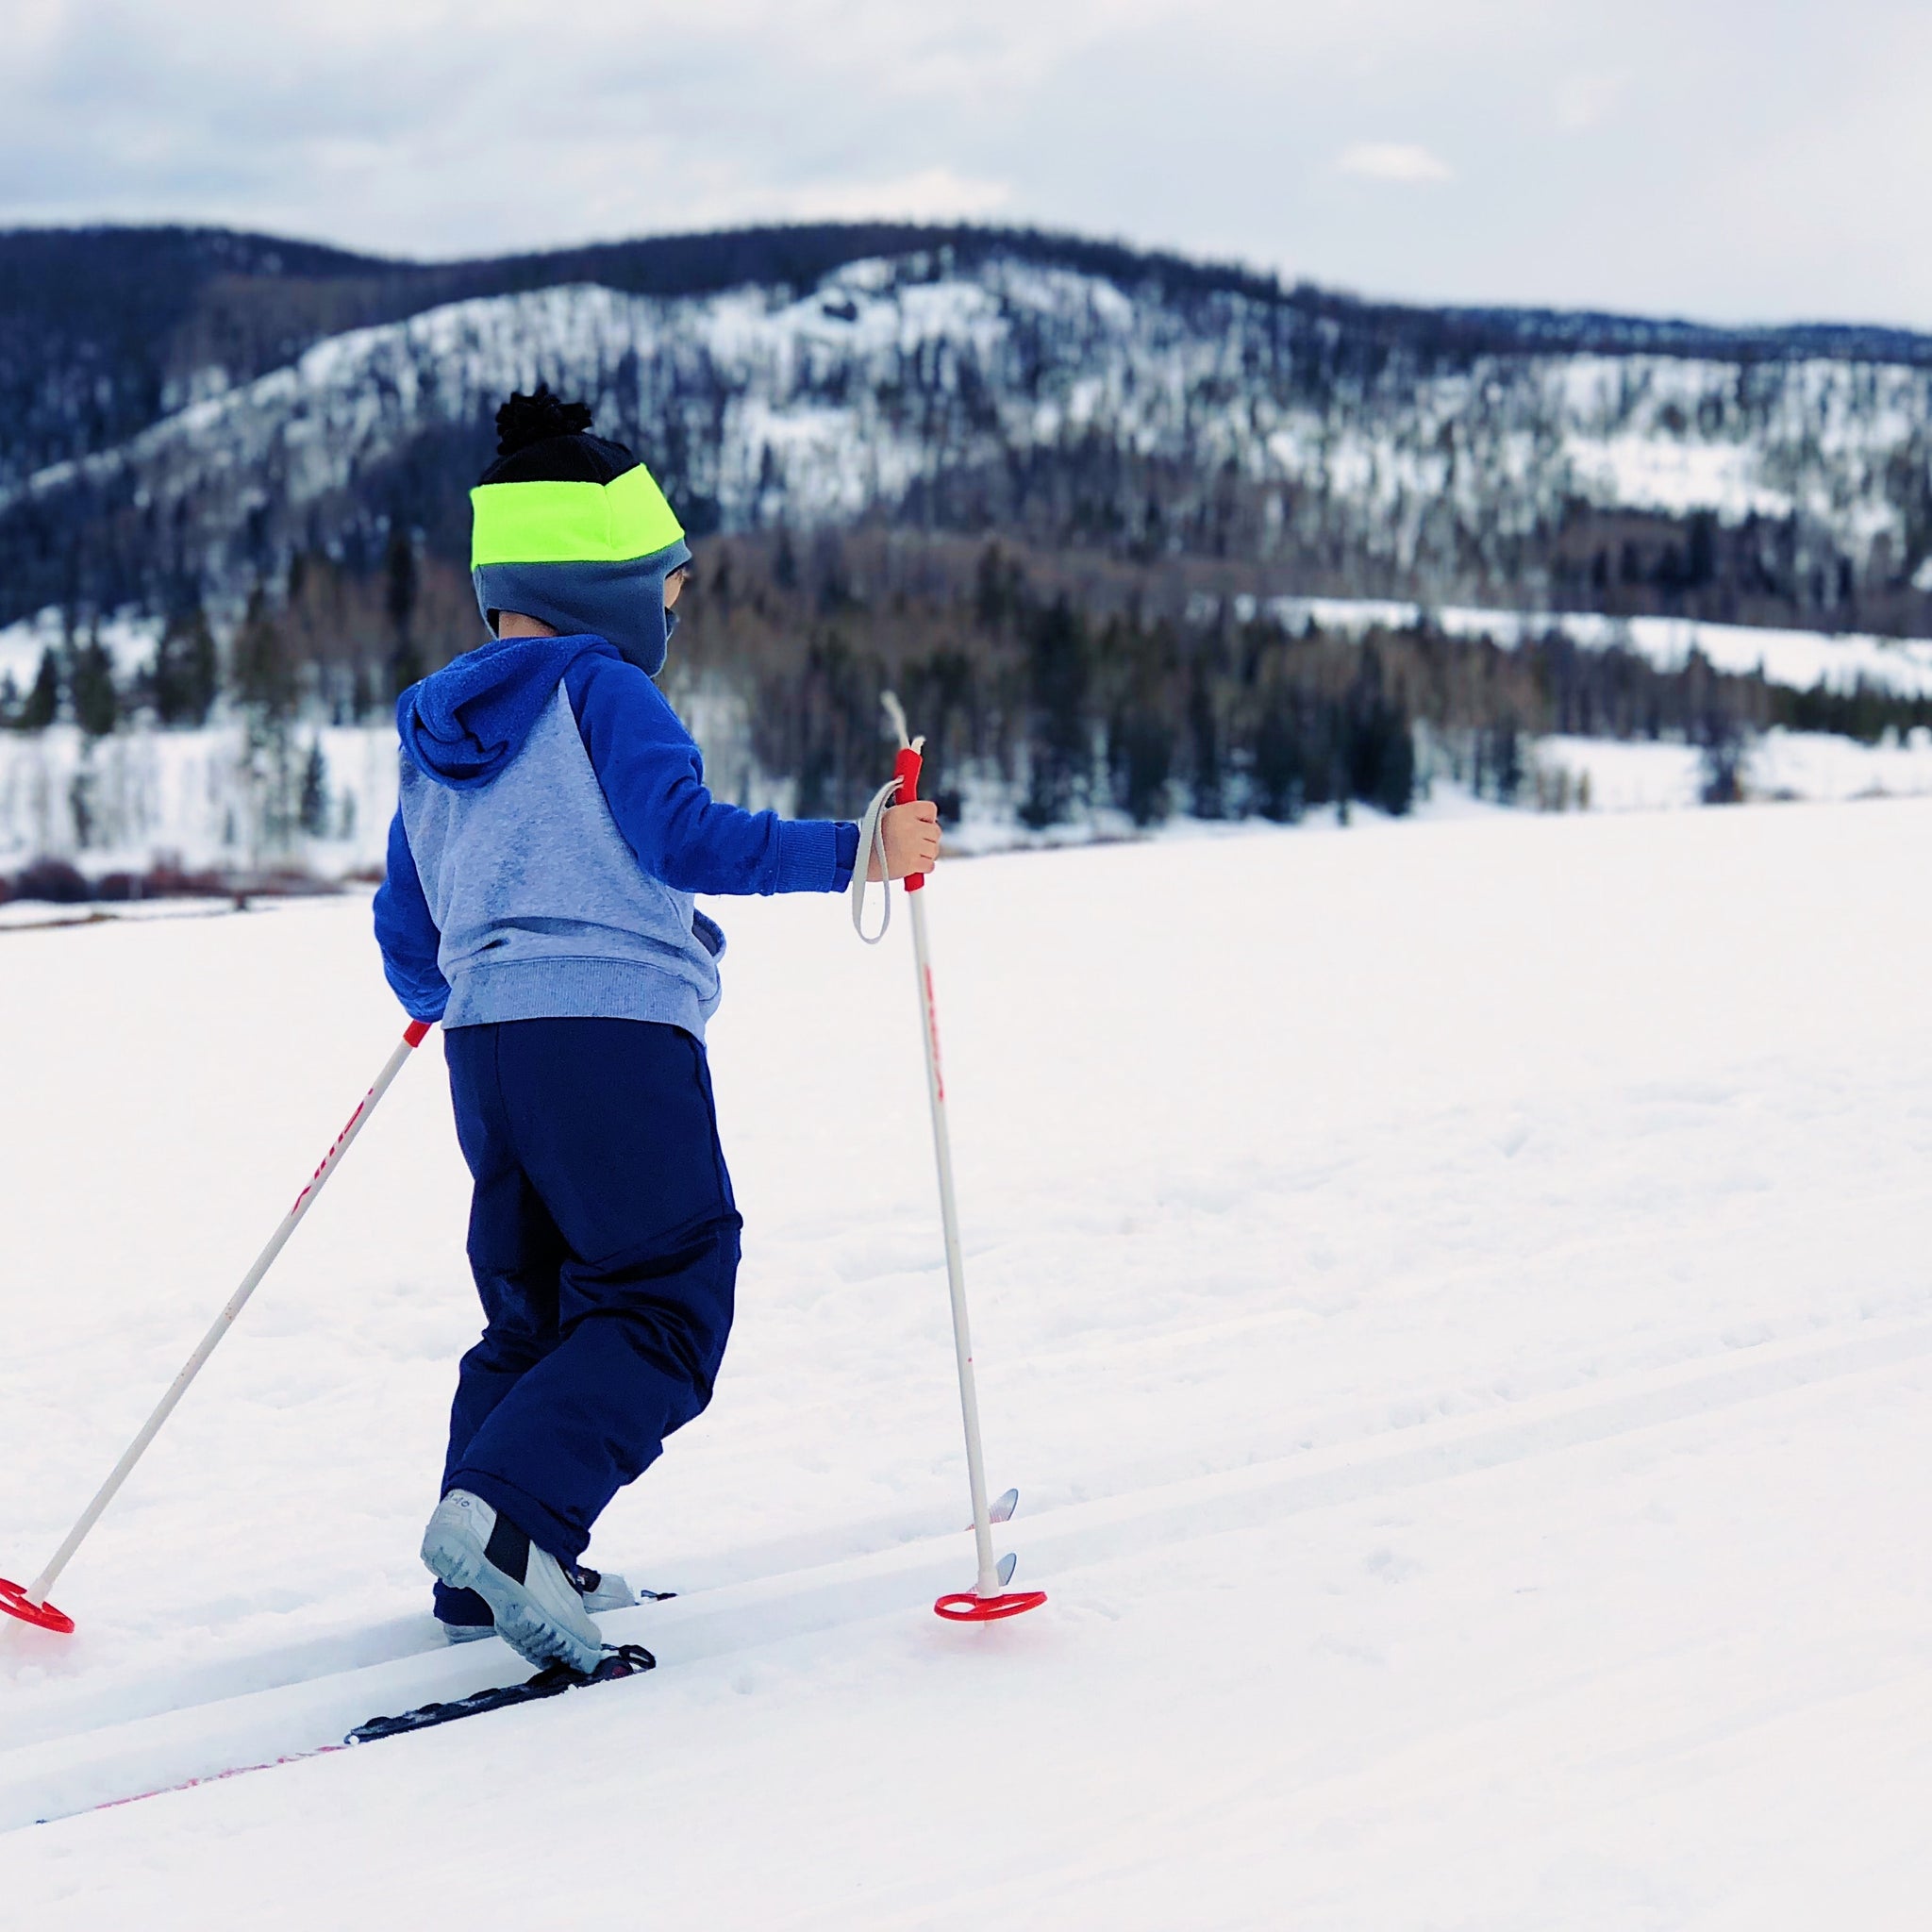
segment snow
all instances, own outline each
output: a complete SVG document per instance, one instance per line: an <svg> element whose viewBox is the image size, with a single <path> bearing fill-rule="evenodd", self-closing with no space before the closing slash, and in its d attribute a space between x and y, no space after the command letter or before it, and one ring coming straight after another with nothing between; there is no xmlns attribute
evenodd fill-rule
<svg viewBox="0 0 1932 1932"><path fill-rule="evenodd" d="M1695 650L1721 672L1743 675L1762 675L1769 682L1796 689L1852 690L1859 683L1905 696L1932 694L1932 639L1899 639L1858 633L1824 633L1654 616L1621 617L1576 611L1527 611L1460 606L1426 607L1403 600L1287 596L1259 601L1244 595L1234 600L1237 613L1245 623L1262 609L1276 622L1298 632L1309 625L1345 636L1360 636L1374 628L1404 629L1426 622L1450 636L1487 639L1510 651L1532 640L1561 634L1584 650L1625 649L1662 670L1679 669ZM1202 596L1194 608L1207 613L1212 601Z"/></svg>
<svg viewBox="0 0 1932 1932"><path fill-rule="evenodd" d="M1789 526L1800 571L1849 557L1878 584L1927 569L1915 510L1932 415L1932 375L1915 366L1815 358L1742 361L1652 355L1487 355L1448 370L1398 351L1373 374L1318 373L1325 325L1277 305L1228 293L1190 297L998 257L971 265L910 258L855 262L805 291L745 287L701 297L646 298L587 283L462 301L320 341L289 365L234 388L225 382L122 443L0 488L0 509L80 487L126 492L152 515L187 517L211 589L232 601L259 578L263 541L286 555L341 535L331 503L361 490L422 435L475 427L508 389L545 376L651 446L667 438L682 452L683 487L714 502L727 528L782 522L796 529L896 510L922 482L1002 473L1086 435L1200 477L1228 474L1265 489L1291 555L1350 554L1371 577L1391 571L1424 585L1525 580L1517 541L1559 526L1576 504Z"/></svg>
<svg viewBox="0 0 1932 1932"><path fill-rule="evenodd" d="M1828 734L1770 732L1751 749L1746 760L1745 784L1759 795L1825 801L1932 792L1932 731L1920 726L1901 738L1892 733L1876 745L1866 746Z"/></svg>
<svg viewBox="0 0 1932 1932"><path fill-rule="evenodd" d="M29 735L0 735L0 873L49 857L70 862L90 877L146 870L162 858L182 869L254 875L289 869L328 882L379 874L397 791L395 741L391 725L294 726L279 750L252 742L246 726L233 721L192 730L134 728L93 741L70 725ZM1697 807L1704 797L1705 758L1695 745L1553 735L1524 741L1531 776L1520 803L1543 809L1648 810ZM1771 731L1749 742L1740 778L1747 800L1818 801L1932 794L1932 733L1922 727L1870 746L1838 736ZM1149 837L1122 810L1102 807L1039 833L1019 824L1011 779L989 769L966 774L963 822L952 827L953 850L963 855ZM756 808L790 808L792 787L772 783L753 759L744 701L730 690L691 685L677 694L718 792ZM293 824L309 747L323 754L325 834L309 837ZM1180 816L1153 836L1190 839L1239 835L1245 824L1210 824ZM1424 817L1467 807L1451 780L1436 776L1415 810ZM0 919L40 916L28 907L5 907Z"/></svg>
<svg viewBox="0 0 1932 1932"><path fill-rule="evenodd" d="M233 721L196 729L133 728L92 741L69 724L32 734L0 734L0 871L49 857L66 859L94 876L120 870L142 871L162 857L190 870L213 867L257 871L291 865L326 879L380 870L398 785L394 726L297 725L276 742L256 742L243 723ZM312 838L293 829L304 769L311 747L321 750L325 776L322 830Z"/></svg>
<svg viewBox="0 0 1932 1932"><path fill-rule="evenodd" d="M0 628L0 681L10 676L21 694L32 689L44 651L64 648L68 641L62 612L52 606L32 616ZM119 614L99 625L97 632L83 630L78 642L96 633L108 652L118 677L128 680L151 666L162 626L158 621L129 612Z"/></svg>
<svg viewBox="0 0 1932 1932"><path fill-rule="evenodd" d="M1738 780L1746 800L1835 801L1932 794L1932 731L1922 727L1870 746L1832 734L1772 731L1752 741L1744 751ZM1700 748L1683 743L1614 741L1553 734L1534 741L1528 755L1531 767L1529 797L1548 808L1626 811L1681 808L1701 804L1707 777L1706 758Z"/></svg>
<svg viewBox="0 0 1932 1932"><path fill-rule="evenodd" d="M1048 1607L986 1631L940 1624L929 1599L972 1572L907 934L867 952L826 900L729 903L726 1003L711 1037L721 1117L747 1227L739 1329L714 1407L608 1515L592 1557L680 1598L606 1620L661 1657L646 1679L103 1812L85 1805L329 1740L363 1716L508 1676L499 1647L439 1648L413 1549L433 1493L453 1362L477 1325L461 1250L466 1191L432 1047L425 1048L57 1593L79 1634L0 1636L0 1887L9 1923L46 1927L400 1924L460 1913L726 1926L1819 1927L1916 1927L1932 1869L1921 1811L1932 1767L1932 1551L1923 1535L1932 1304L1923 1243L1931 1041L1922 1020L1928 802L1719 812L1479 817L991 858L941 866L929 902L992 1481L1023 1490L1008 1546ZM10 1015L0 1166L8 1180L0 1571L25 1580L45 1557L267 1235L399 1032L355 900L0 935Z"/></svg>

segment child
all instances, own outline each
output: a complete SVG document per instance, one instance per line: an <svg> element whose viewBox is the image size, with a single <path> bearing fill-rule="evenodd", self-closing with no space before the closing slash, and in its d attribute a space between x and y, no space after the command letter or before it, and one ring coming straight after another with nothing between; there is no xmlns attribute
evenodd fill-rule
<svg viewBox="0 0 1932 1932"><path fill-rule="evenodd" d="M858 859L858 826L746 812L709 797L697 748L657 687L691 557L678 522L646 468L623 445L591 434L591 411L539 388L498 410L499 454L474 491L473 578L491 641L410 689L398 700L402 789L375 918L387 977L412 1018L442 1022L459 1142L475 1180L467 1246L487 1325L460 1364L441 1495L422 1547L451 1639L497 1631L530 1661L593 1669L602 1641L587 1611L629 1595L577 1567L600 1511L708 1401L730 1327L741 1224L717 1136L703 1030L718 1003L723 935L691 895L843 890ZM935 808L917 802L883 814L885 871L893 877L932 869L940 834Z"/></svg>

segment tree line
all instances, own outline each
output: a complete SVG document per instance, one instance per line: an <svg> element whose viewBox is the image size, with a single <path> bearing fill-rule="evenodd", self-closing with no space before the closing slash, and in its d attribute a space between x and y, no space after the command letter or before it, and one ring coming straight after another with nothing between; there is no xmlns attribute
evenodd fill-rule
<svg viewBox="0 0 1932 1932"><path fill-rule="evenodd" d="M1143 827L1174 815L1291 821L1320 807L1406 812L1428 772L1418 760L1418 726L1425 727L1429 762L1484 795L1513 802L1526 782L1525 741L1548 733L1685 741L1704 748L1710 796L1733 795L1745 736L1775 724L1864 739L1932 723L1932 703L1871 689L1800 691L1718 671L1700 656L1665 670L1625 649L1583 650L1557 626L1513 647L1445 632L1426 618L1353 637L1255 615L1176 567L1139 568L1116 558L880 529L798 535L781 530L704 542L665 680L674 697L725 693L742 718L750 765L802 815L854 815L879 780L881 692L896 689L926 740L930 782L949 816L989 798L1038 829L1116 813ZM305 557L275 589L258 588L222 638L198 602L170 615L148 663L123 678L94 626L73 620L25 691L0 681L0 723L31 731L65 719L96 738L132 723L188 727L225 714L245 719L255 745L286 749L295 724L380 720L401 689L483 638L465 576L397 536L374 571ZM290 796L320 795L321 774L308 771Z"/></svg>

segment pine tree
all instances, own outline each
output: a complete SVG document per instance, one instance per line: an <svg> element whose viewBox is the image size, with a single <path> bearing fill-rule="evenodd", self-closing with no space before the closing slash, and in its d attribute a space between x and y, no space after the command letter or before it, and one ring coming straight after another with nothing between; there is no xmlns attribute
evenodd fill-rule
<svg viewBox="0 0 1932 1932"><path fill-rule="evenodd" d="M1027 625L1027 656L1034 706L1029 733L1030 787L1020 816L1036 830L1067 818L1086 776L1091 750L1087 708L1090 665L1086 626L1064 595L1034 614Z"/></svg>
<svg viewBox="0 0 1932 1932"><path fill-rule="evenodd" d="M101 642L97 628L74 655L70 692L76 721L90 739L111 735L118 722L119 704L110 655Z"/></svg>
<svg viewBox="0 0 1932 1932"><path fill-rule="evenodd" d="M293 711L296 693L295 667L284 633L269 608L264 593L258 588L251 596L234 645L234 685L241 702L267 721L283 721Z"/></svg>
<svg viewBox="0 0 1932 1932"><path fill-rule="evenodd" d="M384 608L391 629L392 644L389 666L391 695L397 695L423 677L425 666L414 635L414 617L419 594L419 574L413 542L404 531L391 531L385 560Z"/></svg>
<svg viewBox="0 0 1932 1932"><path fill-rule="evenodd" d="M150 679L156 711L161 724L196 726L205 724L219 690L219 669L215 644L204 608L197 602L192 608L171 616L158 642Z"/></svg>
<svg viewBox="0 0 1932 1932"><path fill-rule="evenodd" d="M1138 704L1115 720L1108 738L1109 761L1114 769L1116 799L1137 825L1145 826L1162 822L1168 815L1174 737L1171 724L1152 708Z"/></svg>
<svg viewBox="0 0 1932 1932"><path fill-rule="evenodd" d="M1218 821L1226 815L1224 760L1209 667L1198 655L1191 668L1187 713L1187 723L1191 753L1191 804L1193 817L1205 821Z"/></svg>
<svg viewBox="0 0 1932 1932"><path fill-rule="evenodd" d="M1307 794L1308 756L1301 726L1289 693L1278 686L1271 689L1256 730L1253 773L1257 801L1262 816L1278 823L1291 823L1300 818Z"/></svg>
<svg viewBox="0 0 1932 1932"><path fill-rule="evenodd" d="M319 838L327 835L329 814L329 796L327 783L327 766L319 740L312 740L305 761L301 781L298 809L298 822L302 830L309 836Z"/></svg>
<svg viewBox="0 0 1932 1932"><path fill-rule="evenodd" d="M1519 735L1513 719L1507 717L1492 735L1491 770L1496 799L1505 806L1513 804L1521 789L1524 772Z"/></svg>
<svg viewBox="0 0 1932 1932"><path fill-rule="evenodd" d="M64 681L60 658L56 647L50 645L44 648L34 684L21 710L19 724L22 730L36 731L43 729L55 723L59 713Z"/></svg>

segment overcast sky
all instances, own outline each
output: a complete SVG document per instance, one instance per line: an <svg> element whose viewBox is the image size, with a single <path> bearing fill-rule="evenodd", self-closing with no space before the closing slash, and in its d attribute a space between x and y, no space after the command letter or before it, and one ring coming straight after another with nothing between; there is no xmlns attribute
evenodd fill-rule
<svg viewBox="0 0 1932 1932"><path fill-rule="evenodd" d="M1726 320L1850 319L1932 325L1932 4L1920 0L1386 0L1321 6L1274 0L336 0L301 9L245 0L0 0L0 225L160 220L223 223L421 258L486 253L758 220L876 214L1034 223L1249 261L1324 283L1400 297L1593 307Z"/></svg>

